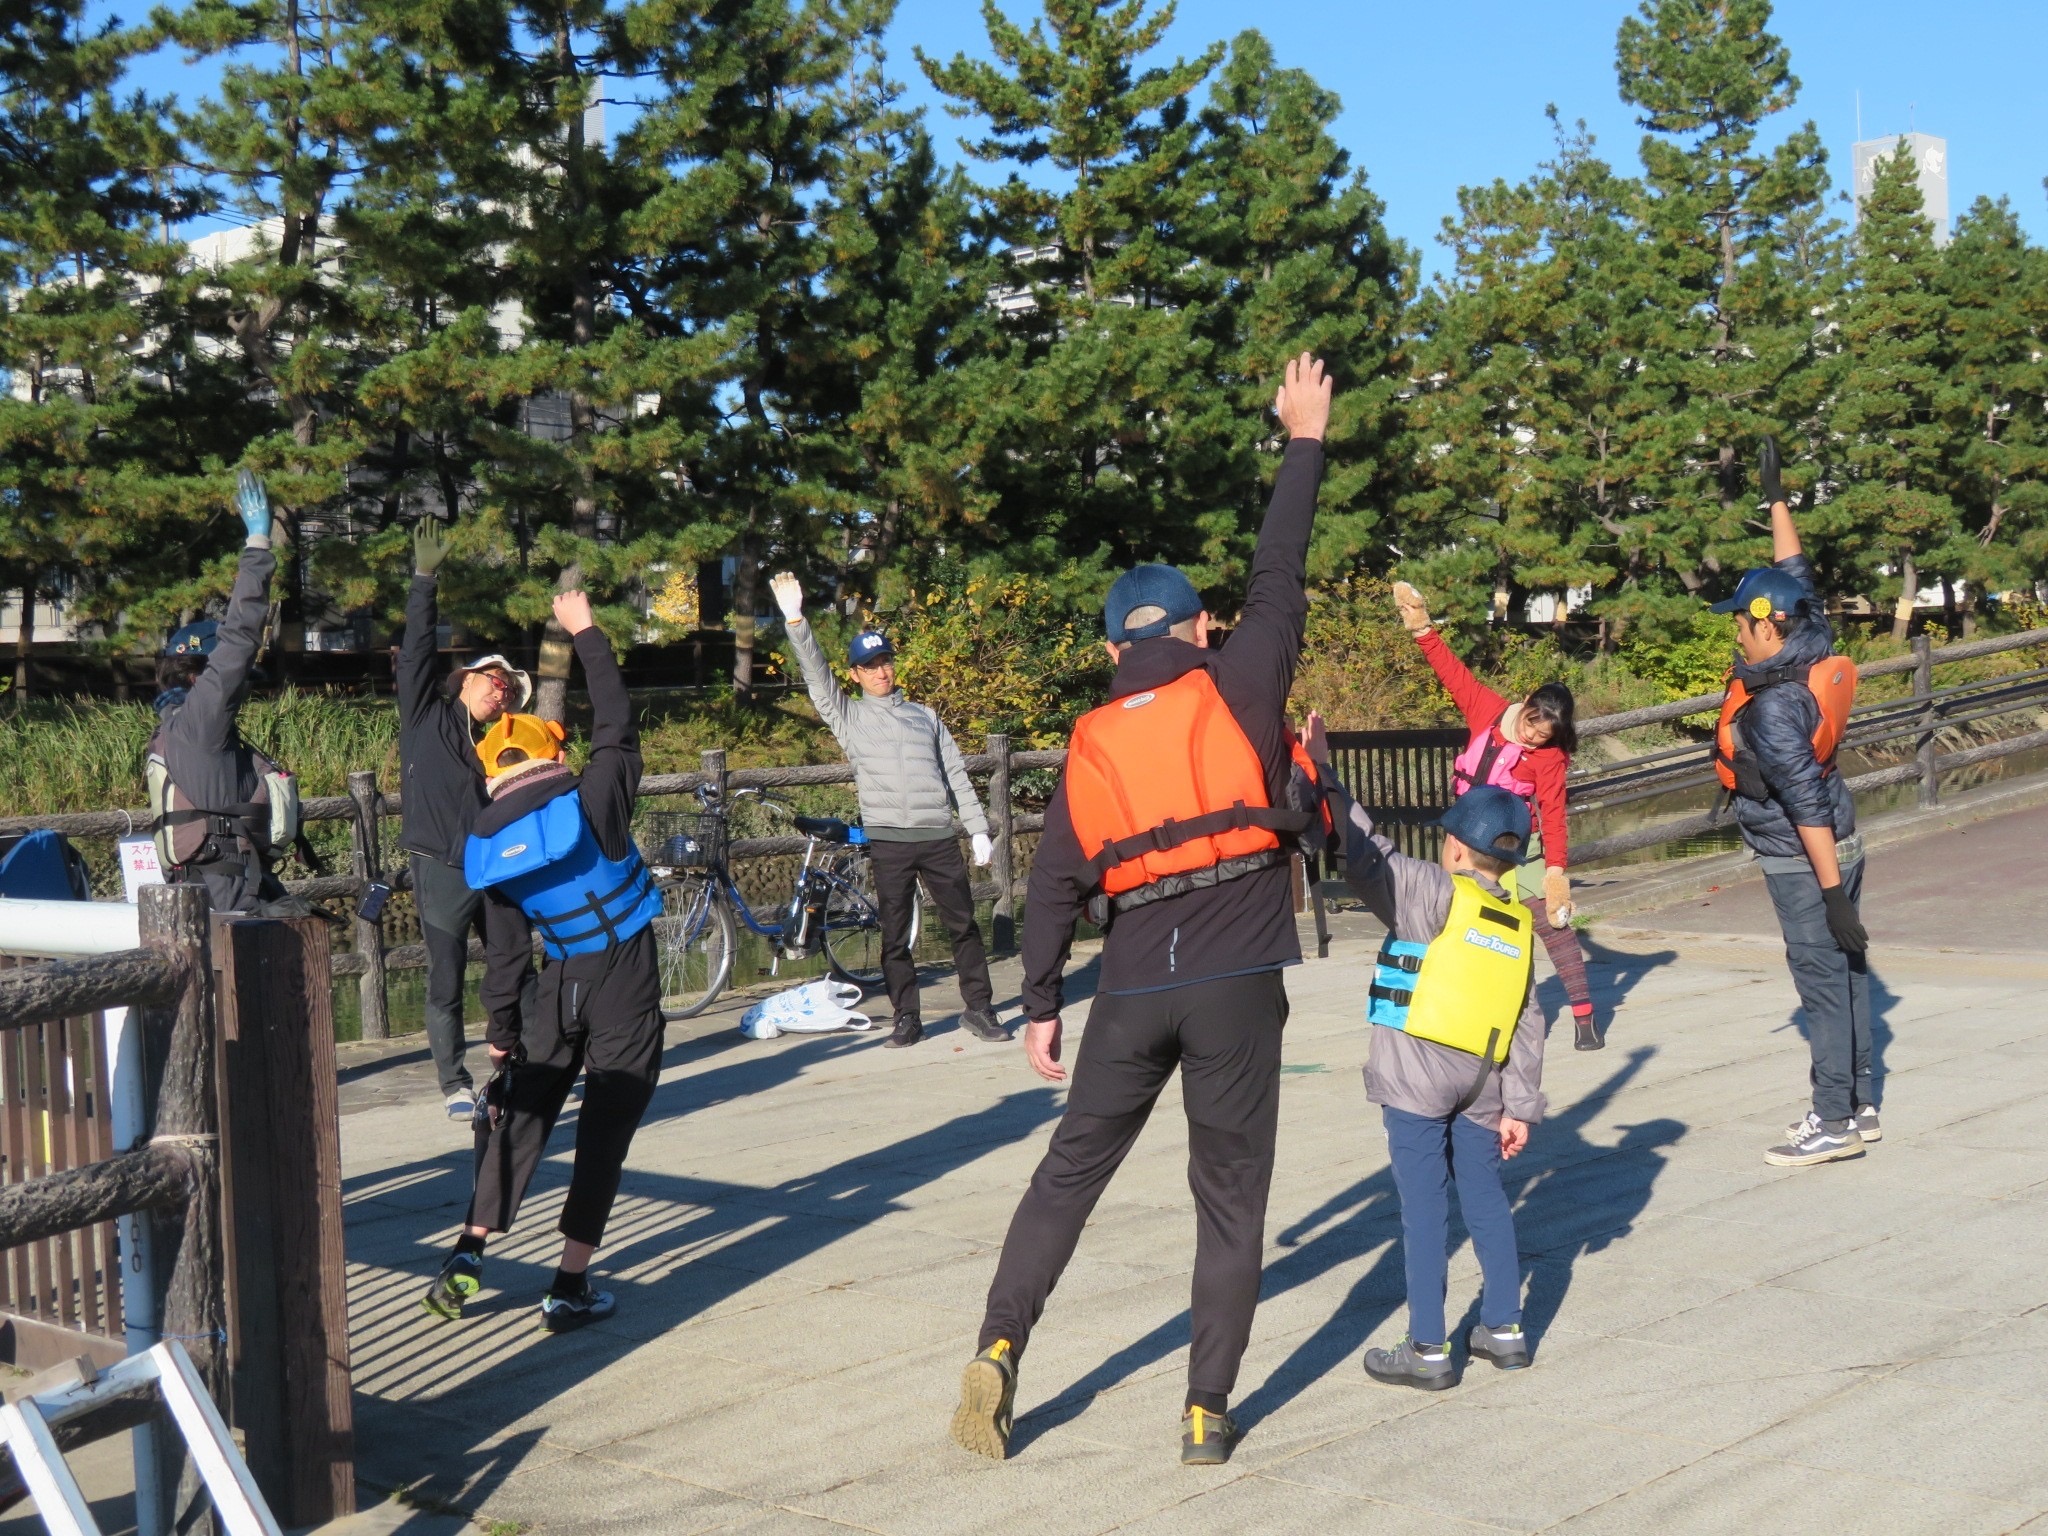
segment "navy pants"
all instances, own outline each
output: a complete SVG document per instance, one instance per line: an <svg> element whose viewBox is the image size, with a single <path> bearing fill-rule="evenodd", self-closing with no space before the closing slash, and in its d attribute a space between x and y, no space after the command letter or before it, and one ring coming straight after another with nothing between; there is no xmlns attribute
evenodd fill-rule
<svg viewBox="0 0 2048 1536"><path fill-rule="evenodd" d="M1836 944L1827 926L1825 902L1816 876L1806 861L1772 860L1765 865L1766 885L1781 924L1790 972L1806 1016L1811 1062L1812 1108L1823 1119L1840 1120L1851 1116L1858 1107L1876 1105L1873 1077L1872 1021L1867 955L1848 956ZM1842 884L1852 904L1859 907L1864 864L1860 859L1842 870Z"/></svg>
<svg viewBox="0 0 2048 1536"><path fill-rule="evenodd" d="M1409 1312L1409 1337L1420 1343L1448 1343L1445 1306L1448 1271L1449 1190L1455 1181L1461 1211L1483 1271L1481 1322L1496 1329L1521 1320L1519 1255L1512 1211L1502 1183L1499 1135L1461 1114L1445 1118L1423 1116L1382 1105L1393 1174L1401 1205Z"/></svg>

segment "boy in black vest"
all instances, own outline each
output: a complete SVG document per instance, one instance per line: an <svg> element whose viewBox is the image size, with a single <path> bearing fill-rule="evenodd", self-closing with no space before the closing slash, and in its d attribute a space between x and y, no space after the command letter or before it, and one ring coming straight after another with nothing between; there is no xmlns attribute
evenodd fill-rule
<svg viewBox="0 0 2048 1536"><path fill-rule="evenodd" d="M593 623L588 597L580 591L558 595L553 608L584 666L593 715L590 757L579 777L562 760L562 728L523 714L501 718L479 746L491 799L475 822L464 865L471 885L485 890L486 974L482 989L494 1077L478 1110L476 1186L463 1232L421 1305L452 1321L481 1286L482 1254L489 1233L509 1230L578 1071L586 1073L570 1186L558 1228L565 1239L560 1268L541 1305L544 1329L561 1333L611 1315L615 1298L590 1286L586 1272L618 1191L624 1160L657 1081L663 1037L653 916L660 911L660 896L632 841L631 821L642 768L629 698L608 641ZM546 953L532 1023L523 1027L520 1000L537 928Z"/></svg>

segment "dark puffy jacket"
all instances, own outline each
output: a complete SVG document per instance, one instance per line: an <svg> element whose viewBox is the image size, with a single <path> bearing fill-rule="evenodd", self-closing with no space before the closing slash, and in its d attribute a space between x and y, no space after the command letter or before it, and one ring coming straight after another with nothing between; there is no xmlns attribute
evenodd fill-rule
<svg viewBox="0 0 2048 1536"><path fill-rule="evenodd" d="M1840 772L1821 768L1811 744L1820 719L1818 702L1804 681L1811 666L1834 652L1834 637L1817 601L1811 604L1812 614L1775 657L1757 666L1738 661L1733 673L1754 696L1740 716L1743 740L1755 755L1770 796L1761 802L1737 795L1735 802L1742 837L1753 852L1764 857L1804 857L1796 827L1831 827L1839 840L1856 830L1855 804ZM1802 554L1777 562L1777 567L1795 576L1813 597L1812 567Z"/></svg>

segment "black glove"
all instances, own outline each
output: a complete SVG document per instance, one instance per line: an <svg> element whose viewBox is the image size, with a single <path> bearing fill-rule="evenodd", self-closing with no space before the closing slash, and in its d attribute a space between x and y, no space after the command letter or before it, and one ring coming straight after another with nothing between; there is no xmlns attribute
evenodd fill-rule
<svg viewBox="0 0 2048 1536"><path fill-rule="evenodd" d="M1843 887L1839 884L1822 889L1828 929L1838 948L1848 955L1855 956L1864 954L1868 946L1868 937L1854 906Z"/></svg>
<svg viewBox="0 0 2048 1536"><path fill-rule="evenodd" d="M1758 469L1761 492L1767 505L1773 505L1784 500L1780 471L1780 453L1774 438L1766 436L1761 442L1758 459Z"/></svg>

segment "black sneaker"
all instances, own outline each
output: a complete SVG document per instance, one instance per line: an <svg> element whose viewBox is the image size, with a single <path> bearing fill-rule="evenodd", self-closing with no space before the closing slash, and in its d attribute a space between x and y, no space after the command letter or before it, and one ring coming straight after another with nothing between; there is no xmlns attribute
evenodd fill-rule
<svg viewBox="0 0 2048 1536"><path fill-rule="evenodd" d="M921 1021L918 1017L909 1015L897 1015L891 1036L884 1044L886 1048L899 1048L911 1046L919 1042L923 1034Z"/></svg>
<svg viewBox="0 0 2048 1536"><path fill-rule="evenodd" d="M1786 1142L1768 1149L1764 1153L1765 1161L1775 1166L1797 1167L1863 1156L1865 1148L1853 1118L1825 1121L1810 1111L1804 1120L1789 1128Z"/></svg>
<svg viewBox="0 0 2048 1536"><path fill-rule="evenodd" d="M1419 1346L1406 1337L1394 1350L1371 1348L1364 1353L1364 1369L1372 1379L1388 1385L1412 1387L1428 1391L1446 1390L1457 1385L1457 1373L1447 1345Z"/></svg>
<svg viewBox="0 0 2048 1536"><path fill-rule="evenodd" d="M1007 1042L1011 1038L990 1009L966 1009L961 1016L961 1025L970 1033L980 1040L993 1043Z"/></svg>
<svg viewBox="0 0 2048 1536"><path fill-rule="evenodd" d="M1604 1048L1604 1040L1599 1032L1593 1015L1574 1015L1574 1049L1578 1051L1596 1051Z"/></svg>
<svg viewBox="0 0 2048 1536"><path fill-rule="evenodd" d="M951 1421L951 1437L965 1449L998 1461L1006 1459L1008 1441L1012 1428L1017 1373L1014 1354L1008 1340L999 1340L973 1358L963 1370L960 1402Z"/></svg>
<svg viewBox="0 0 2048 1536"><path fill-rule="evenodd" d="M1468 1335L1468 1349L1471 1357L1488 1359L1497 1369L1508 1370L1527 1368L1530 1363L1528 1340L1518 1322L1501 1328L1491 1328L1482 1324L1475 1324Z"/></svg>
<svg viewBox="0 0 2048 1536"><path fill-rule="evenodd" d="M456 1251L448 1256L420 1304L430 1314L448 1321L459 1321L466 1301L480 1292L483 1268L481 1255Z"/></svg>
<svg viewBox="0 0 2048 1536"><path fill-rule="evenodd" d="M563 1296L551 1291L544 1295L541 1305L542 1325L545 1331L552 1333L566 1333L611 1316L615 1310L615 1298L611 1293L594 1289L586 1279L582 1292L572 1296Z"/></svg>
<svg viewBox="0 0 2048 1536"><path fill-rule="evenodd" d="M1195 1466L1221 1465L1229 1460L1238 1436L1237 1426L1228 1415L1193 1406L1184 1412L1181 1459L1182 1465Z"/></svg>

